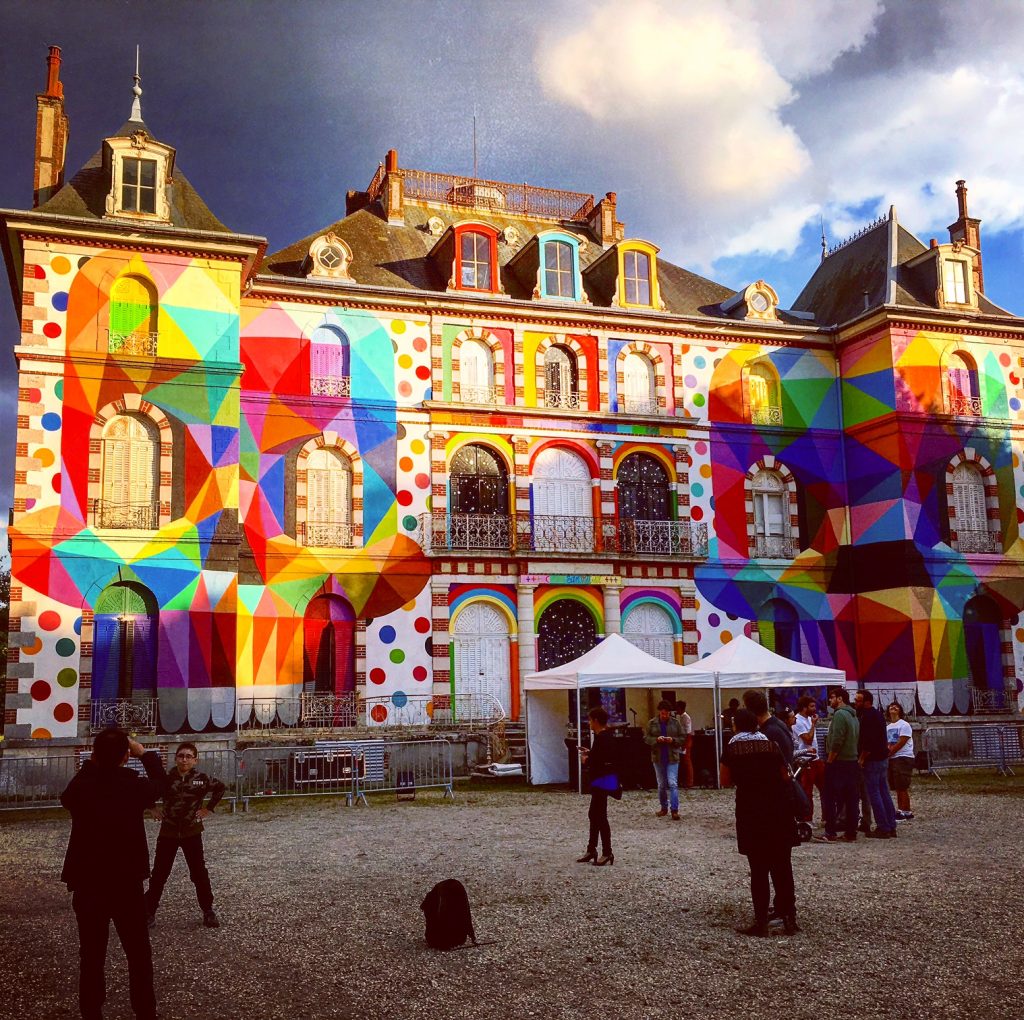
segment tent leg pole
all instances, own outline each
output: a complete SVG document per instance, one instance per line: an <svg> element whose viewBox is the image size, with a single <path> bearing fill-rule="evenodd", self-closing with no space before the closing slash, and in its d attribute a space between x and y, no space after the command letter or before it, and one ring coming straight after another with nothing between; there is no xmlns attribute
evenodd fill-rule
<svg viewBox="0 0 1024 1020"><path fill-rule="evenodd" d="M577 681L577 766L578 794L582 794L582 758L581 754L582 742L581 719L580 689Z"/></svg>
<svg viewBox="0 0 1024 1020"><path fill-rule="evenodd" d="M717 789L721 789L720 768L720 752L722 736L721 701L720 679L719 673L715 672L715 691L713 700L715 708L715 759L716 765L715 784Z"/></svg>

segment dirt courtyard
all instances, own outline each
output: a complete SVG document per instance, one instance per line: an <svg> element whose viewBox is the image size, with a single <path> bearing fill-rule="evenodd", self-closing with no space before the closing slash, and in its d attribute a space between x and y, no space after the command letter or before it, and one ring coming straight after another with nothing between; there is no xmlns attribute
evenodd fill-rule
<svg viewBox="0 0 1024 1020"><path fill-rule="evenodd" d="M616 864L600 869L573 863L586 844L586 800L561 791L459 789L454 803L423 792L411 804L383 798L353 809L334 799L264 802L246 814L220 812L207 823L206 847L222 928L204 930L183 859L178 857L153 933L158 1005L164 1020L212 1018L481 1018L750 1018L1018 1020L1024 1013L1019 981L1024 965L1020 920L1024 843L1024 781L980 775L914 782L915 820L900 825L898 840L803 846L793 851L801 935L751 940L732 931L750 918L746 861L735 852L731 792L695 791L684 795L681 824L654 817L655 795L631 792L610 808ZM76 1017L77 939L69 898L58 878L70 822L62 812L0 817L0 1017L39 1020ZM459 877L469 889L479 937L495 944L440 955L425 947L419 902L434 881ZM130 1018L124 957L112 932L106 1017ZM152 847L157 824L148 822Z"/></svg>

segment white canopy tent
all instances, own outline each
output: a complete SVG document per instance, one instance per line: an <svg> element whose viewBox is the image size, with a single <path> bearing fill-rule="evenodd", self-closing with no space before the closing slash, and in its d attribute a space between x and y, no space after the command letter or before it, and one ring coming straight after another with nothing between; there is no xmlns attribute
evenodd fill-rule
<svg viewBox="0 0 1024 1020"><path fill-rule="evenodd" d="M636 647L618 634L611 634L580 658L548 670L529 674L523 679L526 693L527 727L530 782L538 785L569 781L568 763L564 743L567 702L558 694L597 687L714 689L716 728L720 727L721 709L719 695L720 688L783 687L845 683L844 671L793 661L773 652L745 636L738 636L714 653L691 665L680 666L654 658ZM577 735L580 731L580 699L577 695Z"/></svg>

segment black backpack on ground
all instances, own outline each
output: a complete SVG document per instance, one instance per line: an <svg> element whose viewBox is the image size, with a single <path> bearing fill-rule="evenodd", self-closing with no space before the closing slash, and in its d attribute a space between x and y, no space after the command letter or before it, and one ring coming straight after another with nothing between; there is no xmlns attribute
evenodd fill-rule
<svg viewBox="0 0 1024 1020"><path fill-rule="evenodd" d="M439 883L430 890L419 907L425 915L427 944L434 949L449 950L463 945L469 937L475 946L477 942L473 925L468 895L465 887L459 880L449 879Z"/></svg>

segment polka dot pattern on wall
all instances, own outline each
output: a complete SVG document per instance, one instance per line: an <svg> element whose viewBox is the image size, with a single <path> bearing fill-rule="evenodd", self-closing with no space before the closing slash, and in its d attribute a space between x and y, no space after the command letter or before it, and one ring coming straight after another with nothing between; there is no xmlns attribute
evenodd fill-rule
<svg viewBox="0 0 1024 1020"><path fill-rule="evenodd" d="M77 649L76 642L69 638L62 638L56 642L55 649L58 656L66 658L74 655Z"/></svg>
<svg viewBox="0 0 1024 1020"><path fill-rule="evenodd" d="M38 625L42 630L49 631L54 631L59 627L61 622L59 614L52 610L47 610L40 614L38 618Z"/></svg>
<svg viewBox="0 0 1024 1020"><path fill-rule="evenodd" d="M54 432L59 430L61 426L61 419L60 415L53 412L48 412L41 416L40 424L45 431Z"/></svg>
<svg viewBox="0 0 1024 1020"><path fill-rule="evenodd" d="M78 678L77 672L73 669L69 668L64 668L57 673L57 682L61 687L66 688L74 687L77 682Z"/></svg>
<svg viewBox="0 0 1024 1020"><path fill-rule="evenodd" d="M71 721L74 717L75 711L73 706L67 703L60 703L55 706L53 711L54 719L60 723L66 723Z"/></svg>
<svg viewBox="0 0 1024 1020"><path fill-rule="evenodd" d="M370 671L369 678L371 682L378 685L382 685L386 679L386 675L384 670L380 668L375 668Z"/></svg>
<svg viewBox="0 0 1024 1020"><path fill-rule="evenodd" d="M55 275L66 275L71 269L71 264L68 258L62 255L56 255L50 261L50 268Z"/></svg>
<svg viewBox="0 0 1024 1020"><path fill-rule="evenodd" d="M57 322L50 321L45 323L42 329L43 335L51 339L55 339L61 336L62 332L63 332L61 327Z"/></svg>
<svg viewBox="0 0 1024 1020"><path fill-rule="evenodd" d="M32 699L36 701L45 701L50 698L52 690L50 684L44 680L37 680L31 686L30 691Z"/></svg>

